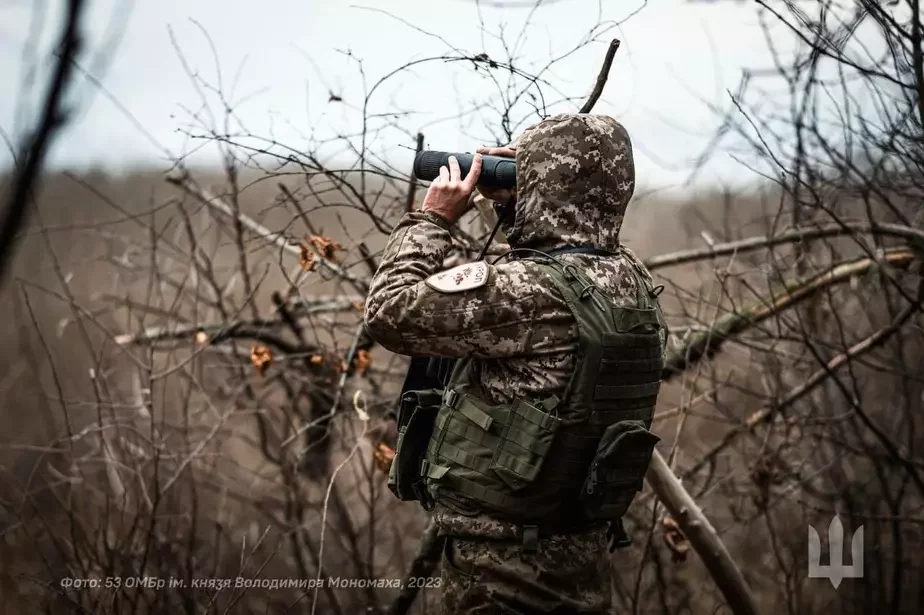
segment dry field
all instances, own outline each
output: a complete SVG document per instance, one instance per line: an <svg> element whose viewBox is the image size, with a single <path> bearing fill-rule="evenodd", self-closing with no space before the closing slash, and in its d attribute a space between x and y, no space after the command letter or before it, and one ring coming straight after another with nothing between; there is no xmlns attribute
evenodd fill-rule
<svg viewBox="0 0 924 615"><path fill-rule="evenodd" d="M357 331L364 282L405 197L387 185L364 187L382 229L354 205L310 192L298 178L240 177L235 191L219 172L194 172L198 194L209 192L286 241L242 227L153 170L116 177L98 173L47 176L0 304L3 349L0 359L0 532L0 611L119 613L204 612L384 612L397 594L391 587L293 588L194 586L194 579L403 578L415 555L427 519L422 509L393 499L380 466L390 439L379 427L401 381L405 361L371 345ZM661 394L656 425L661 450L714 525L767 613L869 612L884 603L895 613L921 612L922 495L913 478L921 468L921 315L908 316L884 339L874 337L902 312L902 292L912 294L921 266L903 241L886 239L870 263L854 239L814 240L655 268L682 366ZM630 512L634 546L613 556L620 613L717 613L728 609L697 555L647 489ZM746 195L712 194L681 201L641 196L633 202L621 235L643 260L770 233L779 194L755 190ZM824 527L836 510L849 530L865 525L865 576L833 589L825 579L807 579L807 527ZM147 588L64 590L61 578L143 577L181 580L185 587L158 591ZM325 257L325 247L303 241L313 235L342 245L328 254L340 273L304 262ZM437 612L438 590L426 590L412 612ZM864 212L848 203L841 212L848 222ZM795 279L816 281L807 291L793 285ZM698 359L706 347L716 357Z"/></svg>

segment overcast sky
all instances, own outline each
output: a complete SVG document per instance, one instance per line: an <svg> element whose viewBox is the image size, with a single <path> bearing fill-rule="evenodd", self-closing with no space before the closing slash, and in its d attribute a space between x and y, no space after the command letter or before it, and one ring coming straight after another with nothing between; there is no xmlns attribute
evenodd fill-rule
<svg viewBox="0 0 924 615"><path fill-rule="evenodd" d="M79 110L77 120L54 146L54 163L79 166L152 164L166 166L166 150L176 155L201 145L183 136L202 100L189 73L224 91L247 130L296 147L333 134L357 132L364 91L357 60L361 60L367 87L407 61L441 55L488 53L492 59L505 60L498 34L517 49L517 67L529 71L576 45L598 21L598 0L548 0L532 14L521 0L495 0L478 3L468 0L357 0L357 4L335 0L90 0L92 11L86 21L88 53L80 63L105 87L105 92L82 77L74 103ZM622 40L605 92L595 111L613 115L626 125L635 144L639 184L677 188L689 175L690 162L708 143L720 120L704 101L726 108L744 67L757 68L771 64L752 2L716 2L603 0L600 17L605 24L621 23L544 75L563 94L585 97L590 90L611 37ZM498 113L489 109L454 120L459 111L498 100L489 80L471 70L471 63L426 62L386 82L372 97L368 112L378 114L412 112L398 121L411 134L423 128L429 148L469 150L493 137L487 126L498 124ZM0 0L0 127L15 136L34 116L40 88L31 87L28 66L38 66L42 85L49 65L49 44L57 33L63 0ZM386 130L371 146L402 169L410 168L409 139L399 130ZM745 179L750 173L727 155L718 155L702 176L703 181ZM221 114L217 96L202 87L213 113ZM39 52L30 51L31 32L41 32ZM528 105L519 106L517 120L531 112ZM547 103L561 97L546 86ZM215 149L201 151L198 160L209 160ZM575 110L574 105L559 105L549 111ZM0 166L8 166L11 156L3 153ZM344 101L328 101L332 92Z"/></svg>

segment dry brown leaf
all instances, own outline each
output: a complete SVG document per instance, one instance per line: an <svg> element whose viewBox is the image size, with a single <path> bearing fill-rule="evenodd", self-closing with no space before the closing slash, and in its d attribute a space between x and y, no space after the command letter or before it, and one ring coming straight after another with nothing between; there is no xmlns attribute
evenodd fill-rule
<svg viewBox="0 0 924 615"><path fill-rule="evenodd" d="M379 443L373 452L374 459L379 470L386 474L389 472L395 456L395 450L384 443Z"/></svg>
<svg viewBox="0 0 924 615"><path fill-rule="evenodd" d="M354 310L355 309L361 312L364 310L364 302L362 301L357 301L353 303Z"/></svg>
<svg viewBox="0 0 924 615"><path fill-rule="evenodd" d="M363 376L371 365L372 361L370 354L367 350L359 350L355 359L354 364L356 375Z"/></svg>
<svg viewBox="0 0 924 615"><path fill-rule="evenodd" d="M317 253L327 260L331 260L334 258L336 251L343 250L343 246L329 237L317 235L309 235L309 241Z"/></svg>
<svg viewBox="0 0 924 615"><path fill-rule="evenodd" d="M304 242L299 245L300 250L299 259L299 263L304 271L315 271L318 262L315 259L315 255Z"/></svg>
<svg viewBox="0 0 924 615"><path fill-rule="evenodd" d="M672 559L675 563L685 561L691 545L682 532L677 522L671 516L666 516L663 521L665 542L672 553Z"/></svg>
<svg viewBox="0 0 924 615"><path fill-rule="evenodd" d="M273 355L269 348L259 344L255 344L252 348L251 353L251 360L260 375L263 376L266 369L273 363Z"/></svg>

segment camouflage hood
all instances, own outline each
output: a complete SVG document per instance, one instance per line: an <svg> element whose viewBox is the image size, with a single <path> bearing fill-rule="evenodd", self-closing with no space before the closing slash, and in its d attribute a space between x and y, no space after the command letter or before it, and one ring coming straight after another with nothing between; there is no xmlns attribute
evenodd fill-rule
<svg viewBox="0 0 924 615"><path fill-rule="evenodd" d="M517 178L518 182L516 212L512 227L504 229L511 247L547 250L564 247L589 246L616 253L619 243L619 233L628 203L634 191L635 173L630 139L624 127L614 119L606 116L581 114L563 114L549 118L526 130L516 143Z"/></svg>

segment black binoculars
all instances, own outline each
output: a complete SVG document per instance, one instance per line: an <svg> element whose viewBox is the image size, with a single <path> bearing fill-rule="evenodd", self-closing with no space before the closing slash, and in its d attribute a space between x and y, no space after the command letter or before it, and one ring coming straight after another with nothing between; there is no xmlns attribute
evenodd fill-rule
<svg viewBox="0 0 924 615"><path fill-rule="evenodd" d="M417 178L430 181L439 177L440 167L449 165L448 158L453 155L458 161L463 177L467 176L471 168L474 157L472 153L456 153L426 150L419 152L415 158L413 169ZM516 164L513 159L487 155L482 155L482 168L478 184L485 187L498 188L516 188Z"/></svg>

